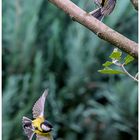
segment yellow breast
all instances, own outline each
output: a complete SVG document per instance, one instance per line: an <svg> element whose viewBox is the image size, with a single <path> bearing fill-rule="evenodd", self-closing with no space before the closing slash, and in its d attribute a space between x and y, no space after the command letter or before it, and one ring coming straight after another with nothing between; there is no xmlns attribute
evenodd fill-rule
<svg viewBox="0 0 140 140"><path fill-rule="evenodd" d="M32 122L33 127L35 128L34 132L39 135L44 136L50 136L49 132L43 132L43 130L41 128L41 122L42 124L45 120L44 117L39 117L34 120Z"/></svg>
<svg viewBox="0 0 140 140"><path fill-rule="evenodd" d="M44 123L44 117L40 117L36 118L36 119L32 121L32 124L37 131L38 128L39 131L43 131L42 130L40 126L43 121Z"/></svg>

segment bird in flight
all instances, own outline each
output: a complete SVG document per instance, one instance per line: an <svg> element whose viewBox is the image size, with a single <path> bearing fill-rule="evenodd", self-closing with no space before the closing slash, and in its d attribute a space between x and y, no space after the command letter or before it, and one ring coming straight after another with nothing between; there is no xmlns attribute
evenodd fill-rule
<svg viewBox="0 0 140 140"><path fill-rule="evenodd" d="M53 128L50 122L46 120L45 121L44 115L44 111L45 101L48 94L48 90L45 90L41 97L37 100L32 109L33 118L35 119L32 120L30 119L24 116L23 115L22 122L23 129L29 140L32 140L33 136L36 135L36 140L53 140L53 136L52 136L51 132Z"/></svg>

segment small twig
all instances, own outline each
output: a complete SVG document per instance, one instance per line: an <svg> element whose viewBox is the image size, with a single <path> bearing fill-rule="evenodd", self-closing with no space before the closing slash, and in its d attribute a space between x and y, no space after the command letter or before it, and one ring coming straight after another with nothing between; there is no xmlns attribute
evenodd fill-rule
<svg viewBox="0 0 140 140"><path fill-rule="evenodd" d="M124 72L130 77L134 80L138 82L138 80L133 76L125 69L124 64L121 65L121 66Z"/></svg>
<svg viewBox="0 0 140 140"><path fill-rule="evenodd" d="M135 76L136 79L138 79L138 77L139 73L138 72Z"/></svg>

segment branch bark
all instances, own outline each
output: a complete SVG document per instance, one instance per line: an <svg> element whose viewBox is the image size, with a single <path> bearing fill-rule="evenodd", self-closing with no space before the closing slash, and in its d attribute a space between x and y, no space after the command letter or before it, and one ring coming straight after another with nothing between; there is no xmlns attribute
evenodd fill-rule
<svg viewBox="0 0 140 140"><path fill-rule="evenodd" d="M132 56L137 59L138 57L138 44L135 42L129 39L112 29L107 26L106 25L95 18L80 8L72 2L69 0L48 0L59 8L61 9L73 19L73 20L78 22L83 25L87 28L93 32L99 37L104 40L105 40L115 46L124 51Z"/></svg>

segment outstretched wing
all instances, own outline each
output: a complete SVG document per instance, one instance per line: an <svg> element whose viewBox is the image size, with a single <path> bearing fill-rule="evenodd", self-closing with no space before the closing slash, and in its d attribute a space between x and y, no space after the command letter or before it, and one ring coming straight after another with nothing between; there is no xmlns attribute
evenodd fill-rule
<svg viewBox="0 0 140 140"><path fill-rule="evenodd" d="M33 107L32 112L33 110L33 118L36 118L40 116L41 117L45 116L44 115L44 110L45 100L48 94L48 90L45 90L41 97L37 100Z"/></svg>
<svg viewBox="0 0 140 140"><path fill-rule="evenodd" d="M32 120L28 119L30 118L24 117L22 119L22 125L25 133L29 139L30 140L32 140L32 138L34 134L32 124Z"/></svg>

